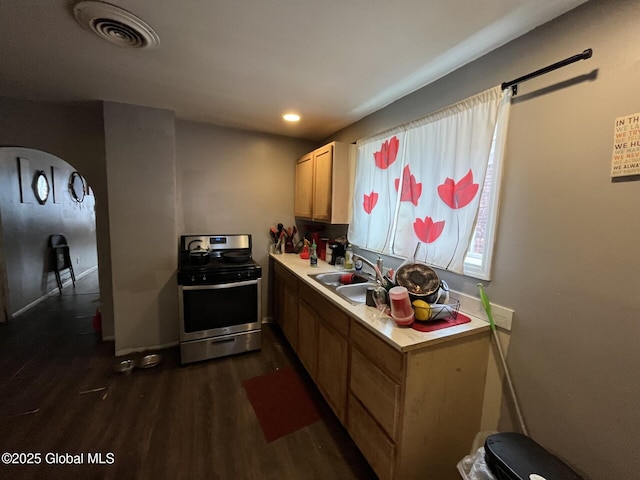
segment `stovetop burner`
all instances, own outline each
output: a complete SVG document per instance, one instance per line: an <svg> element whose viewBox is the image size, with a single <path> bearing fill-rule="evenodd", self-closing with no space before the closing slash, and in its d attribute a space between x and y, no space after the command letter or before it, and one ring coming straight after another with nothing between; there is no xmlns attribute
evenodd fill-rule
<svg viewBox="0 0 640 480"><path fill-rule="evenodd" d="M251 235L247 234L235 235L184 235L180 237L180 250L178 280L179 285L217 284L261 278L261 267L251 258Z"/></svg>
<svg viewBox="0 0 640 480"><path fill-rule="evenodd" d="M233 262L226 260L222 257L215 257L210 254L204 263L200 260L193 262L190 258L189 253L186 252L181 255L180 270L185 271L228 271L241 269L252 268L257 265L250 255L248 257L245 261L239 262Z"/></svg>

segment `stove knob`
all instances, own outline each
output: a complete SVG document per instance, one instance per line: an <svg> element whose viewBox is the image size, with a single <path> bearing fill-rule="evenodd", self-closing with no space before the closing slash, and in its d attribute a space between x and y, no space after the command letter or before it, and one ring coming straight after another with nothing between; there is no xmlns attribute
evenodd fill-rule
<svg viewBox="0 0 640 480"><path fill-rule="evenodd" d="M191 278L191 282L195 282L195 276L192 275Z"/></svg>
<svg viewBox="0 0 640 480"><path fill-rule="evenodd" d="M206 274L203 274L202 279L202 281L206 281Z"/></svg>

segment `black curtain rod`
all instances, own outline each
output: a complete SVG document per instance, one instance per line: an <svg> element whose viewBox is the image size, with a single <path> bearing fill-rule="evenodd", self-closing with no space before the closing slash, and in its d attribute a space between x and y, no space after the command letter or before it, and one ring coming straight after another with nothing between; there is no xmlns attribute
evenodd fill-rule
<svg viewBox="0 0 640 480"><path fill-rule="evenodd" d="M586 60L592 56L592 49L588 48L581 53L568 58L528 74L511 81L502 83L500 87L504 90L511 87L514 96L517 94L517 85L532 78L545 74L580 60Z"/></svg>

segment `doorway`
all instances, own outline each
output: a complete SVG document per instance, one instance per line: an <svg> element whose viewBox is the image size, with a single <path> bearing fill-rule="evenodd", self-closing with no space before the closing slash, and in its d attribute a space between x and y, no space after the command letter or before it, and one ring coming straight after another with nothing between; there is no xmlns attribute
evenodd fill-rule
<svg viewBox="0 0 640 480"><path fill-rule="evenodd" d="M95 199L86 179L71 165L64 160L48 153L36 150L16 147L1 147L0 152L0 299L2 303L2 313L0 321L18 320L21 315L49 297L60 293L49 259L49 237L54 234L63 234L67 239L76 280L95 273L97 278L98 265L96 239ZM62 284L62 293L67 293L73 286L71 277L63 271Z"/></svg>

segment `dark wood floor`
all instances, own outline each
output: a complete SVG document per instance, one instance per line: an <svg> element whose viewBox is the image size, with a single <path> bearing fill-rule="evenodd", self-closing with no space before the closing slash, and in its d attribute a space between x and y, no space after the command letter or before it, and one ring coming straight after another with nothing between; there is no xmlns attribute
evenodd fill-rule
<svg viewBox="0 0 640 480"><path fill-rule="evenodd" d="M242 381L290 365L294 366L305 382L309 381L277 327L264 326L263 350L181 367L177 349L164 350L162 363L151 370L135 370L129 377L113 372L115 361L113 343L101 342L91 323L98 301L97 273L79 280L75 289L66 288L61 296L51 297L8 324L0 325L0 452L40 453L40 465L0 465L0 479L344 479L371 479L375 476L347 434L310 383L310 387L324 414L322 421L267 444L242 386ZM89 464L88 454L101 454L105 464ZM82 461L81 465L60 463L67 459Z"/></svg>

